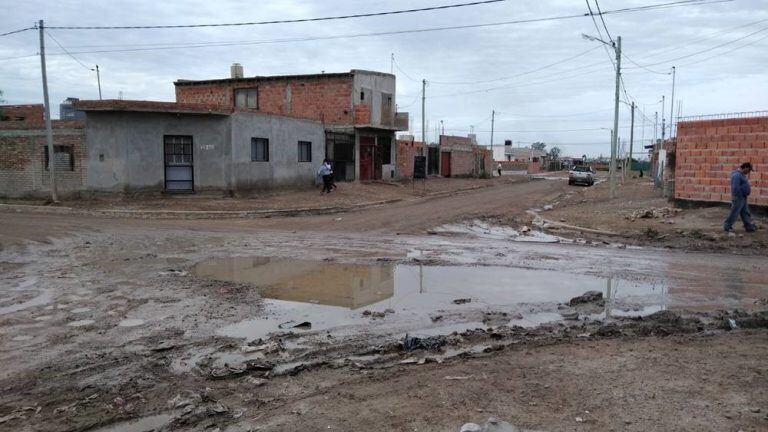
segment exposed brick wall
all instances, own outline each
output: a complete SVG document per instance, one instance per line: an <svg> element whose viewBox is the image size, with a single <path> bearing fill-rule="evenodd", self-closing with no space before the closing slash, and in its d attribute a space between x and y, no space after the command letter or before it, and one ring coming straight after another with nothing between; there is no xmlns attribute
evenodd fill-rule
<svg viewBox="0 0 768 432"><path fill-rule="evenodd" d="M412 178L414 165L414 157L418 155L426 155L423 142L419 141L405 140L397 140L396 143L396 172L399 177L404 178Z"/></svg>
<svg viewBox="0 0 768 432"><path fill-rule="evenodd" d="M0 128L33 127L37 127L44 124L44 106L41 104L34 104L30 105L0 105Z"/></svg>
<svg viewBox="0 0 768 432"><path fill-rule="evenodd" d="M469 176L474 175L475 161L474 152L470 149L469 151L454 149L451 152L451 176L457 177L458 176Z"/></svg>
<svg viewBox="0 0 768 432"><path fill-rule="evenodd" d="M496 168L493 158L493 154L491 150L485 147L475 146L473 150L474 155L477 166L475 168L475 174L478 175L482 174L484 172L490 175Z"/></svg>
<svg viewBox="0 0 768 432"><path fill-rule="evenodd" d="M527 171L528 167L528 162L518 161L501 161L502 169L505 171Z"/></svg>
<svg viewBox="0 0 768 432"><path fill-rule="evenodd" d="M258 111L267 113L321 121L327 124L344 125L353 124L355 120L352 102L353 84L353 75L318 76L277 79L270 78L266 79L226 80L208 83L185 84L181 82L176 84L176 99L178 103L193 104L212 104L227 108L234 108L234 90L241 88L258 88Z"/></svg>
<svg viewBox="0 0 768 432"><path fill-rule="evenodd" d="M371 114L369 106L362 104L355 104L354 107L354 123L363 125L364 124L371 124Z"/></svg>
<svg viewBox="0 0 768 432"><path fill-rule="evenodd" d="M0 128L0 196L20 197L46 195L50 190L50 180L49 173L45 168L46 130L38 126L37 128L10 129L6 127ZM86 183L87 156L83 123L76 121L52 121L54 145L69 146L73 147L74 171L57 171L57 188L61 195L81 191Z"/></svg>
<svg viewBox="0 0 768 432"><path fill-rule="evenodd" d="M768 205L768 117L756 117L713 120L680 122L677 127L678 132L675 155L675 198L684 200L729 202L731 198L730 191L730 172L744 162L751 162L755 169L750 176L752 187L751 204Z"/></svg>

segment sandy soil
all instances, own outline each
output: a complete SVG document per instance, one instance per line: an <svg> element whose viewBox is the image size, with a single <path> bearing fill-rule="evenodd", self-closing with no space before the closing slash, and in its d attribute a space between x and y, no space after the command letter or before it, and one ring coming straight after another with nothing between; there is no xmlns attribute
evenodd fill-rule
<svg viewBox="0 0 768 432"><path fill-rule="evenodd" d="M398 203L343 214L235 220L151 220L0 212L0 429L21 431L272 430L398 430L457 431L464 422L483 422L492 415L531 430L764 430L768 427L765 358L768 346L766 315L755 315L768 304L768 281L763 258L591 245L530 243L479 235L427 235L438 226L488 216L523 220L527 210L556 200L571 191L563 181L540 180L511 184L502 183L471 192ZM317 309L343 315L339 325L277 332L257 340L230 335L223 329L300 319L313 308L310 300L297 316L297 302L283 303L262 297L260 285L214 281L194 276L194 266L204 260L234 256L288 258L343 265L396 265L393 300L351 309ZM407 291L423 266L426 292L459 288L446 294L447 304L421 304ZM605 301L570 307L567 301L593 283L609 286ZM510 272L498 285L517 294L486 298L481 292L494 292L482 272ZM401 343L406 332L434 344L437 349L406 351ZM616 316L646 311L671 310L644 320ZM454 305L459 292L471 302ZM382 317L364 315L365 308L382 313ZM471 277L451 271L464 268Z"/></svg>

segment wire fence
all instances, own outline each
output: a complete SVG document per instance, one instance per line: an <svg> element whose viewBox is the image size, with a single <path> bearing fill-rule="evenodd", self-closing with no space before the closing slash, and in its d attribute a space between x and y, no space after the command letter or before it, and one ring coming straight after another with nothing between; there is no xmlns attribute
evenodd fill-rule
<svg viewBox="0 0 768 432"><path fill-rule="evenodd" d="M768 117L768 111L752 111L748 112L738 112L730 113L712 114L691 116L679 117L677 119L678 122L693 121L716 120L717 119L743 118Z"/></svg>

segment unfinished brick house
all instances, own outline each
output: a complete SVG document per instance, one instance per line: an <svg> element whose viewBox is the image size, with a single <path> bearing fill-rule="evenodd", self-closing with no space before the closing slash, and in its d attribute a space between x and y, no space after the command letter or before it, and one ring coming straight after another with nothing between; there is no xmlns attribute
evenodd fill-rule
<svg viewBox="0 0 768 432"><path fill-rule="evenodd" d="M730 172L744 162L751 162L754 168L750 176L753 191L748 202L761 206L768 206L768 111L732 115L722 115L704 116L682 119L677 125L677 139L674 147L669 149L668 159L673 158L674 168L674 197L678 200L700 202L730 202Z"/></svg>
<svg viewBox="0 0 768 432"><path fill-rule="evenodd" d="M45 195L50 192L50 161L47 144L44 116L44 107L41 103L31 105L10 105L0 106L1 115L0 120L0 196L20 197L25 196ZM65 193L82 190L86 181L86 158L84 122L75 120L63 121L52 120L54 148L53 162L57 180L57 189L61 192Z"/></svg>
<svg viewBox="0 0 768 432"><path fill-rule="evenodd" d="M242 68L238 63L231 67L231 78L204 80L176 80L175 85L177 102L185 104L211 104L240 111L258 112L313 120L322 123L326 131L325 155L332 160L336 177L340 180L370 180L395 178L396 171L395 131L407 130L407 114L395 113L396 80L394 75L384 73L360 70L352 70L348 72L300 75L244 77Z"/></svg>

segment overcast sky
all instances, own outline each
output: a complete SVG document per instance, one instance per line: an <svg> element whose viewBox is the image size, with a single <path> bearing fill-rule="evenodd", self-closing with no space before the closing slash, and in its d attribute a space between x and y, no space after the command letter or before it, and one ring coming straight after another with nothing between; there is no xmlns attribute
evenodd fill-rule
<svg viewBox="0 0 768 432"><path fill-rule="evenodd" d="M411 112L411 129L421 137L421 79L427 79L427 137L433 140L441 120L447 134L466 135L473 125L480 144L490 144L491 110L497 110L494 144L509 139L522 146L541 140L572 156L610 154L615 74L608 54L601 44L583 39L580 34L598 35L590 17L439 31L308 41L273 42L280 39L348 35L499 22L586 13L586 2L577 0L510 0L492 4L408 14L319 22L233 27L145 30L48 30L70 52L155 48L152 44L184 44L205 42L268 41L272 43L173 49L74 54L85 67L66 55L49 36L46 40L50 94L56 118L60 101L69 96L97 100L96 73L88 69L99 64L104 98L140 99L173 101L175 79L227 78L231 62L243 63L246 76L335 72L362 69L390 72L392 52L396 60L398 110ZM627 93L638 103L635 134L636 140L653 138L653 122L643 121L642 111L652 120L664 94L668 100L664 116L668 118L672 82L669 69L677 64L676 100L682 101L682 115L768 110L768 0L737 0L730 2L605 15L606 24L612 36L622 35L624 53L647 71L622 58ZM125 25L152 25L237 22L303 18L396 10L466 2L462 0L349 0L171 1L29 1L4 8L0 20L0 33L31 26L41 18L50 26ZM32 30L0 38L0 86L7 104L42 103L38 31ZM664 3L672 0L601 0L602 11ZM621 104L619 138L629 140L630 111Z"/></svg>

